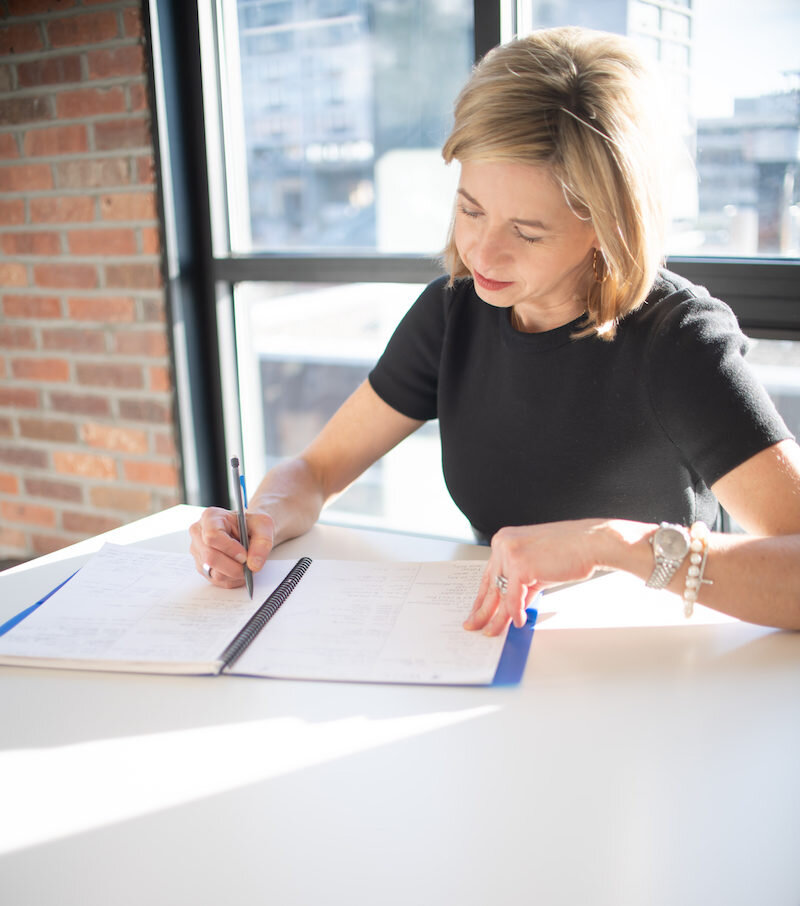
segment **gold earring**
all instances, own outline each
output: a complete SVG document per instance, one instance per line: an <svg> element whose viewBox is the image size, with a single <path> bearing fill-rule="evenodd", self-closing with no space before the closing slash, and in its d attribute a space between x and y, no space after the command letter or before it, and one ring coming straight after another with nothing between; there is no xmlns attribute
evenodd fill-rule
<svg viewBox="0 0 800 906"><path fill-rule="evenodd" d="M597 248L593 248L593 261L592 263L595 282L602 284L608 279L608 269L602 254ZM603 274L601 275L598 268L598 258L603 262Z"/></svg>

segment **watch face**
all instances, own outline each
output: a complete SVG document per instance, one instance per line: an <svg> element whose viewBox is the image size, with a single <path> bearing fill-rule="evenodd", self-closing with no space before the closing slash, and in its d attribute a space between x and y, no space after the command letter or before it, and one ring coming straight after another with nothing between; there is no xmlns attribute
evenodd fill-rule
<svg viewBox="0 0 800 906"><path fill-rule="evenodd" d="M663 527L657 531L655 539L655 549L664 556L671 560L682 559L688 551L689 545L686 535L678 529L670 527Z"/></svg>

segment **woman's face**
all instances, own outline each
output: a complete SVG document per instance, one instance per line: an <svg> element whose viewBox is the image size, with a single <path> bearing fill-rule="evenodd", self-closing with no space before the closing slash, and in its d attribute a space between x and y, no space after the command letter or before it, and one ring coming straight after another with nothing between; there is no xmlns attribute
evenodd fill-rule
<svg viewBox="0 0 800 906"><path fill-rule="evenodd" d="M477 295L490 305L514 309L515 320L525 331L536 332L552 329L572 321L585 311L586 282L592 279L592 254L597 242L591 223L578 218L567 204L561 187L554 180L547 166L474 160L462 162L455 214L455 241L460 257L472 275Z"/></svg>

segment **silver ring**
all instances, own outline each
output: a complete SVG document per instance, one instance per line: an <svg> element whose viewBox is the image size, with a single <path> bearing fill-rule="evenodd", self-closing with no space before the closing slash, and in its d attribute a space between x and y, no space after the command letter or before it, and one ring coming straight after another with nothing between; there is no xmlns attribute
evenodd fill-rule
<svg viewBox="0 0 800 906"><path fill-rule="evenodd" d="M500 574L495 577L494 584L499 590L501 595L507 593L508 583L508 579L504 575Z"/></svg>
<svg viewBox="0 0 800 906"><path fill-rule="evenodd" d="M207 563L202 563L202 570L206 578L210 581L212 577L211 576L211 566Z"/></svg>

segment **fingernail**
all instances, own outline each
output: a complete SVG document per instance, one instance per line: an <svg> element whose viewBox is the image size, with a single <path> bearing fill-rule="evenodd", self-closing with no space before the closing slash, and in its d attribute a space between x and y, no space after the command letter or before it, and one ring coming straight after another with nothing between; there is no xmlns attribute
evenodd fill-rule
<svg viewBox="0 0 800 906"><path fill-rule="evenodd" d="M251 569L255 571L260 569L264 563L264 558L256 556L251 559L250 563Z"/></svg>
<svg viewBox="0 0 800 906"><path fill-rule="evenodd" d="M247 555L245 554L240 554L236 556L236 561L241 565L245 565L247 562Z"/></svg>

